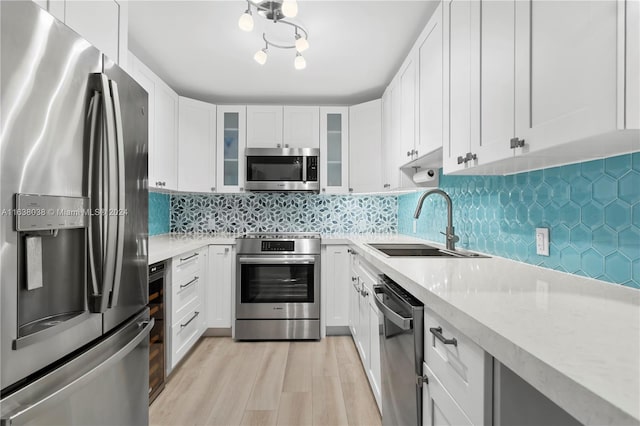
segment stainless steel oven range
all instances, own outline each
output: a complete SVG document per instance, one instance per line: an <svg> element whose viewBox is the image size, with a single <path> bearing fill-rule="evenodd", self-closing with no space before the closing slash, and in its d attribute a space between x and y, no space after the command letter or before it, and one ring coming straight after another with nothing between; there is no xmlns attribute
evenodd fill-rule
<svg viewBox="0 0 640 426"><path fill-rule="evenodd" d="M241 340L263 340L320 339L320 235L313 233L280 233L274 234L260 233L258 234L247 234L237 239L236 279L236 305L235 338Z"/></svg>

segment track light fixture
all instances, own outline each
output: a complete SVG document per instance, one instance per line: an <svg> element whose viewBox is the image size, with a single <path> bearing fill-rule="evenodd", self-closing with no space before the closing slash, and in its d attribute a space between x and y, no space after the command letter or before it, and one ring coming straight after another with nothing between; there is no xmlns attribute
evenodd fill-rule
<svg viewBox="0 0 640 426"><path fill-rule="evenodd" d="M285 18L292 18L296 16L298 11L297 0L261 0L259 1L247 0L247 9L240 17L238 21L238 25L241 30L248 32L252 31L254 26L252 7L255 7L259 15L275 23L281 23L294 27L294 39L293 44L281 44L270 41L267 37L266 33L263 33L263 39L265 43L265 47L254 54L254 60L261 65L265 64L267 60L267 51L270 46L283 49L296 49L296 56L294 60L294 68L300 70L306 68L306 59L300 54L309 48L308 33L304 28L297 24L284 19Z"/></svg>

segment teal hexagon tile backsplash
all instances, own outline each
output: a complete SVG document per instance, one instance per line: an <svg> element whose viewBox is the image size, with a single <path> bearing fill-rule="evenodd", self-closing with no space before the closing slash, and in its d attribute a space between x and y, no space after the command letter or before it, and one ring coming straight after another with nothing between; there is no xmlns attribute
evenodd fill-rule
<svg viewBox="0 0 640 426"><path fill-rule="evenodd" d="M546 267L634 287L640 288L640 152L620 156L506 176L440 176L440 187L450 195L453 201L456 233L460 238L459 246ZM420 192L398 196L398 232L444 243L444 239L440 232L446 228L446 206L441 197L430 197L425 200L421 217L417 221L417 232L413 233L413 214ZM540 256L535 253L535 227L550 227L550 257Z"/></svg>
<svg viewBox="0 0 640 426"><path fill-rule="evenodd" d="M148 226L149 236L167 233L170 231L170 195L162 193L149 192L149 202L148 213L149 219Z"/></svg>

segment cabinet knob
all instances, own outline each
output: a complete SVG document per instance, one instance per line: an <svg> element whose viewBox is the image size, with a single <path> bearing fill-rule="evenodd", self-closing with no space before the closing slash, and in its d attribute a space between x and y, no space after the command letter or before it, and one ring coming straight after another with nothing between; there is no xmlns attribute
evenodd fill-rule
<svg viewBox="0 0 640 426"><path fill-rule="evenodd" d="M326 192L326 188L322 188L322 192Z"/></svg>
<svg viewBox="0 0 640 426"><path fill-rule="evenodd" d="M277 148L281 148L281 144L277 144Z"/></svg>
<svg viewBox="0 0 640 426"><path fill-rule="evenodd" d="M410 157L411 156L411 152L409 150L407 153L407 157Z"/></svg>
<svg viewBox="0 0 640 426"><path fill-rule="evenodd" d="M416 156L417 158L418 154L418 150L415 150L414 153Z"/></svg>
<svg viewBox="0 0 640 426"><path fill-rule="evenodd" d="M243 192L245 190L243 189L245 188L241 187L239 188L240 192Z"/></svg>
<svg viewBox="0 0 640 426"><path fill-rule="evenodd" d="M348 190L351 194L354 190L353 188L349 188Z"/></svg>
<svg viewBox="0 0 640 426"><path fill-rule="evenodd" d="M385 188L390 188L390 184L387 183L382 186Z"/></svg>
<svg viewBox="0 0 640 426"><path fill-rule="evenodd" d="M289 148L289 144L285 144L285 146L284 144L285 148Z"/></svg>
<svg viewBox="0 0 640 426"><path fill-rule="evenodd" d="M211 187L211 191L214 192L215 192L216 187L215 189L215 187Z"/></svg>
<svg viewBox="0 0 640 426"><path fill-rule="evenodd" d="M224 252L227 253L229 252L229 248L228 247L224 249Z"/></svg>

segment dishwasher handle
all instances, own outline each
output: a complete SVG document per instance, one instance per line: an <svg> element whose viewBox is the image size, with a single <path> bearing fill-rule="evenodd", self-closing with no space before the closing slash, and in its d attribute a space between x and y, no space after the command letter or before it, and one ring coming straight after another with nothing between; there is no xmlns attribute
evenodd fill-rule
<svg viewBox="0 0 640 426"><path fill-rule="evenodd" d="M384 285L374 285L374 298L376 305L384 315L388 319L392 322L397 326L403 330L411 330L413 327L413 318L409 317L405 317L399 314L385 304L382 298L377 295L384 294Z"/></svg>

